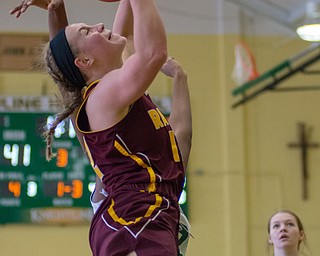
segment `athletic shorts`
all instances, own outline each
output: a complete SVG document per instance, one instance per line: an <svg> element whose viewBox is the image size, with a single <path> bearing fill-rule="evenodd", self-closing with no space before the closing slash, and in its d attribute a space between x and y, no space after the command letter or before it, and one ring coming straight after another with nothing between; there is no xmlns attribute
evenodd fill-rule
<svg viewBox="0 0 320 256"><path fill-rule="evenodd" d="M168 199L157 194L135 191L122 191L112 195L108 195L101 203L93 217L90 232L90 245L94 256L123 256L133 251L139 256L178 256L178 221L179 211L172 205Z"/></svg>
<svg viewBox="0 0 320 256"><path fill-rule="evenodd" d="M187 249L191 230L191 226L189 222L182 209L180 208L179 228L178 240L179 246L179 256L185 256L186 254ZM92 198L93 194L96 191L93 191L91 195L90 200L92 207L94 215L102 203L104 201L102 200L98 202L93 202ZM100 191L98 192L106 197L107 197L107 192L104 190Z"/></svg>

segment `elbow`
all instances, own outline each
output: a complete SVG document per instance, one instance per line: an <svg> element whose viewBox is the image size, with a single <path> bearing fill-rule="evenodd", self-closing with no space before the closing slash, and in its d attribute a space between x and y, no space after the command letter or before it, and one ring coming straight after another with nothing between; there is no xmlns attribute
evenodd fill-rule
<svg viewBox="0 0 320 256"><path fill-rule="evenodd" d="M160 48L156 49L155 50L152 55L152 58L159 68L159 70L166 61L168 56L167 51L166 49L158 49Z"/></svg>
<svg viewBox="0 0 320 256"><path fill-rule="evenodd" d="M149 65L156 67L158 69L160 69L165 62L166 62L168 54L166 49L159 48L155 48L153 49L144 55L144 57L146 61L146 63L149 62Z"/></svg>
<svg viewBox="0 0 320 256"><path fill-rule="evenodd" d="M167 49L165 49L158 51L159 53L159 58L161 61L161 65L163 65L166 61L168 57Z"/></svg>

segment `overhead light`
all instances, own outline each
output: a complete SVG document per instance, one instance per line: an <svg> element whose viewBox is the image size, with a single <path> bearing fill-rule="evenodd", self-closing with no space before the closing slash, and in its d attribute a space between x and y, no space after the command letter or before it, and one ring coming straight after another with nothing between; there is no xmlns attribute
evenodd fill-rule
<svg viewBox="0 0 320 256"><path fill-rule="evenodd" d="M320 41L320 2L316 1L310 1L306 3L306 17L302 25L298 27L296 31L300 38L304 40L309 41L315 42Z"/></svg>

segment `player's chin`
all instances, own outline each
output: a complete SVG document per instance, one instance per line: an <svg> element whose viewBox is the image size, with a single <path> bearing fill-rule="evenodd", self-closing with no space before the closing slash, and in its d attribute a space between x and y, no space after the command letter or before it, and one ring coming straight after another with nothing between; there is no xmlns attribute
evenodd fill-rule
<svg viewBox="0 0 320 256"><path fill-rule="evenodd" d="M114 36L113 34L110 40L112 43L121 45L125 45L127 41L128 40L124 37L116 34Z"/></svg>
<svg viewBox="0 0 320 256"><path fill-rule="evenodd" d="M111 39L110 37L110 41L115 42L125 39L124 37L117 34L112 34Z"/></svg>

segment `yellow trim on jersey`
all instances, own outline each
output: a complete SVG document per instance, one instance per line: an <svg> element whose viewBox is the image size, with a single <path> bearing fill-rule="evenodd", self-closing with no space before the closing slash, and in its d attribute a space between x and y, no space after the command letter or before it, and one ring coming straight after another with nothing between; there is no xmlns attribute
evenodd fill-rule
<svg viewBox="0 0 320 256"><path fill-rule="evenodd" d="M151 215L155 210L155 209L160 207L163 200L161 196L159 194L155 194L156 198L155 204L150 206L149 207L147 211L143 217L139 217L137 218L133 221L127 221L117 215L114 209L114 205L115 205L113 198L111 201L111 204L109 208L108 207L108 212L111 217L114 221L126 226L132 224L134 224L138 222L144 217L150 217Z"/></svg>
<svg viewBox="0 0 320 256"><path fill-rule="evenodd" d="M84 131L80 129L78 125L78 121L79 115L84 106L84 105L87 101L87 100L93 89L92 90L88 90L93 86L100 82L100 80L96 80L91 83L90 84L85 90L82 97L83 97L83 100L80 106L77 111L76 116L76 127L80 132L84 134L88 134L104 130L104 129L92 131Z"/></svg>
<svg viewBox="0 0 320 256"><path fill-rule="evenodd" d="M174 161L176 162L180 162L180 158L178 149L175 139L174 131L170 129L169 134L171 145L173 156Z"/></svg>
<svg viewBox="0 0 320 256"><path fill-rule="evenodd" d="M138 222L143 218L141 217L136 218L134 221L126 221L122 218L117 215L113 207L114 207L115 204L113 199L112 199L110 207L108 208L108 212L112 219L116 222L120 223L122 225L127 225L134 224Z"/></svg>
<svg viewBox="0 0 320 256"><path fill-rule="evenodd" d="M101 181L103 177L103 174L97 165L95 165L94 161L91 154L90 150L86 142L85 137L83 137L83 140L85 148L86 151L91 165L93 169Z"/></svg>
<svg viewBox="0 0 320 256"><path fill-rule="evenodd" d="M155 194L156 198L156 200L155 204L150 206L147 212L144 217L148 217L151 216L151 215L155 209L160 207L163 199L162 198L159 194Z"/></svg>
<svg viewBox="0 0 320 256"><path fill-rule="evenodd" d="M88 90L94 85L100 82L100 79L98 79L96 80L89 84L89 85L85 90L83 95L83 99L87 98L90 94L90 92L88 95Z"/></svg>
<svg viewBox="0 0 320 256"><path fill-rule="evenodd" d="M150 178L150 183L148 186L148 192L155 192L156 190L156 186L155 184L156 180L156 176L152 167L145 164L141 158L136 155L131 154L123 147L116 141L114 143L115 148L116 148L122 155L130 157L133 160L140 166L143 168L146 168L149 174Z"/></svg>

